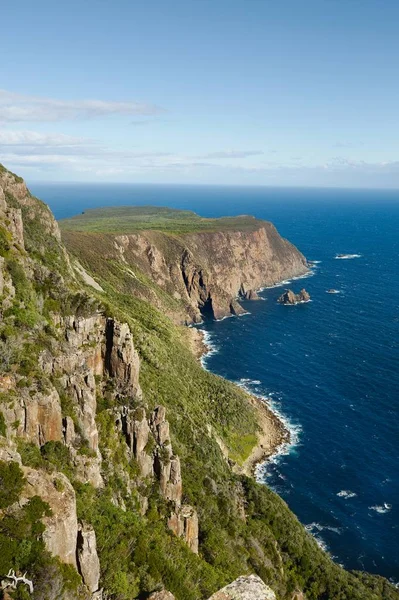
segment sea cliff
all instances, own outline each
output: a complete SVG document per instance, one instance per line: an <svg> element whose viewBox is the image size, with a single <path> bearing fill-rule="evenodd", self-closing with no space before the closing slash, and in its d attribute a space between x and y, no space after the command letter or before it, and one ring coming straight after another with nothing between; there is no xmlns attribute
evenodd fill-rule
<svg viewBox="0 0 399 600"><path fill-rule="evenodd" d="M64 241L71 251L77 253L85 264L93 265L92 255L101 244L103 257L107 260L118 260L132 268L131 279L141 274L150 278L153 282L180 304L183 320L197 322L205 317L218 319L231 314L239 314L243 312L238 300L242 298L251 298L257 289L306 273L308 269L307 260L292 244L280 236L274 226L269 222L246 216L229 219L203 219L192 213L171 210L166 227L162 221L158 230L146 229L149 208L123 208L123 216L118 217L118 207L113 213L117 218L114 229L124 228L123 233L107 231L109 225L103 209L89 211L85 214L61 222ZM186 221L181 231L171 230L175 218L177 230L183 214ZM120 226L119 219L129 221L129 217L137 216L129 231L126 221Z"/></svg>
<svg viewBox="0 0 399 600"><path fill-rule="evenodd" d="M254 286L265 284L252 253L250 279L243 279L248 261L242 249L261 251L269 228L248 218L200 225L209 232L199 231L198 216L181 216L180 231L176 231L176 215L170 216L169 231L161 231L157 212L152 233L133 233L145 241L146 258L138 266L141 250L120 250L120 237L130 233L93 231L65 233L66 248L49 208L31 195L23 181L0 165L0 576L3 598L45 600L128 600L147 597L183 600L203 600L207 598L256 598L258 593L278 600L341 598L352 600L398 600L399 594L385 579L363 573L349 573L334 563L305 530L280 497L242 472L261 434L258 413L249 396L234 385L203 370L189 347L189 329L175 323L200 317L202 307L194 293L191 297L183 279L184 298L174 297L180 291L162 280L163 267L152 270L147 248L161 251L158 239L174 249L189 246L195 263L207 277L209 294L217 284L230 299L242 284ZM218 244L230 239L228 269L242 256L241 267L229 278L214 263ZM281 258L281 272L271 271L270 282L288 269L307 267L299 252L276 239L288 256ZM217 293L211 300L222 314L229 306ZM212 242L200 243L201 235L211 235ZM222 237L214 230L220 225Z"/></svg>

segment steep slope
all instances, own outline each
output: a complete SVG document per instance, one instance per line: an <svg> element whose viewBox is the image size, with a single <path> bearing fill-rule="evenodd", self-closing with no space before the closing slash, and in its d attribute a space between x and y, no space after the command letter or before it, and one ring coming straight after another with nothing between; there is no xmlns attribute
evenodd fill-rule
<svg viewBox="0 0 399 600"><path fill-rule="evenodd" d="M167 213L155 207L121 207L123 208L90 210L83 214L61 222L63 237L67 247L101 276L101 265L94 258L101 248L101 256L110 262L117 261L131 268L130 277L133 281L143 275L151 280L179 304L186 320L200 321L203 315L215 318L243 312L236 298L251 297L256 289L274 284L279 281L303 274L308 270L306 259L294 246L280 236L271 223L246 216L220 219L204 219L193 213L168 209ZM136 288L139 293L139 286L136 281Z"/></svg>
<svg viewBox="0 0 399 600"><path fill-rule="evenodd" d="M365 574L351 574L334 564L297 521L284 502L270 490L233 471L231 459L241 462L256 442L257 416L246 394L229 383L202 370L187 346L187 328L178 327L153 305L124 290L124 279L118 277L117 264L105 265L99 287L84 284L98 272L84 273L63 247L56 224L48 208L30 195L22 180L0 167L0 236L1 310L0 337L0 580L11 598L43 600L102 599L125 600L144 597L164 587L172 592L177 600L203 600L244 574L257 573L280 600L293 600L302 591L308 600L345 599L373 600L398 599L399 593L384 579ZM14 573L34 582L33 595L22 581L13 591ZM142 280L162 302L167 302L151 280ZM229 451L230 461L220 450L220 440Z"/></svg>

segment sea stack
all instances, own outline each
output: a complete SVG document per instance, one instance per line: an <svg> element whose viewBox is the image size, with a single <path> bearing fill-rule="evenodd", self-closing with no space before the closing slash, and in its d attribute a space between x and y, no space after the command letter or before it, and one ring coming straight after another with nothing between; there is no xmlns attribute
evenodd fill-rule
<svg viewBox="0 0 399 600"><path fill-rule="evenodd" d="M308 292L303 288L297 295L292 290L288 289L278 298L278 303L286 305L295 305L299 303L304 303L310 301L310 296Z"/></svg>

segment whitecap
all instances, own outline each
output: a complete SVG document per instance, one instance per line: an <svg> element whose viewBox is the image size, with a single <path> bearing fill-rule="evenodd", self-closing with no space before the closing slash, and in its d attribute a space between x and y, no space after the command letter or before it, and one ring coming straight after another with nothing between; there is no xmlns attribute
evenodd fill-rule
<svg viewBox="0 0 399 600"><path fill-rule="evenodd" d="M341 491L337 493L338 498L339 497L342 497L346 499L348 499L356 497L357 495L356 493L349 490L341 490Z"/></svg>
<svg viewBox="0 0 399 600"><path fill-rule="evenodd" d="M384 505L376 505L368 507L370 510L374 510L376 512L380 514L384 514L390 511L392 507L393 506L387 503L382 504Z"/></svg>
<svg viewBox="0 0 399 600"><path fill-rule="evenodd" d="M335 259L342 259L340 260L347 259L352 259L362 257L362 255L360 254L356 254L337 254L335 257Z"/></svg>
<svg viewBox="0 0 399 600"><path fill-rule="evenodd" d="M241 378L238 384L239 385L260 385L262 381L258 380L254 380L247 378Z"/></svg>

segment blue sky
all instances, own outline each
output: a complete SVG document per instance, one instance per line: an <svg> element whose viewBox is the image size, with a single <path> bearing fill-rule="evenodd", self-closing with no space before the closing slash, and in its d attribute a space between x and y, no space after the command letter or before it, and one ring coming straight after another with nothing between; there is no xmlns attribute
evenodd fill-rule
<svg viewBox="0 0 399 600"><path fill-rule="evenodd" d="M30 181L100 181L378 187L399 187L399 2L390 0L199 0L138 1L128 0L72 0L62 3L44 0L15 0L2 7L0 103L0 161Z"/></svg>

